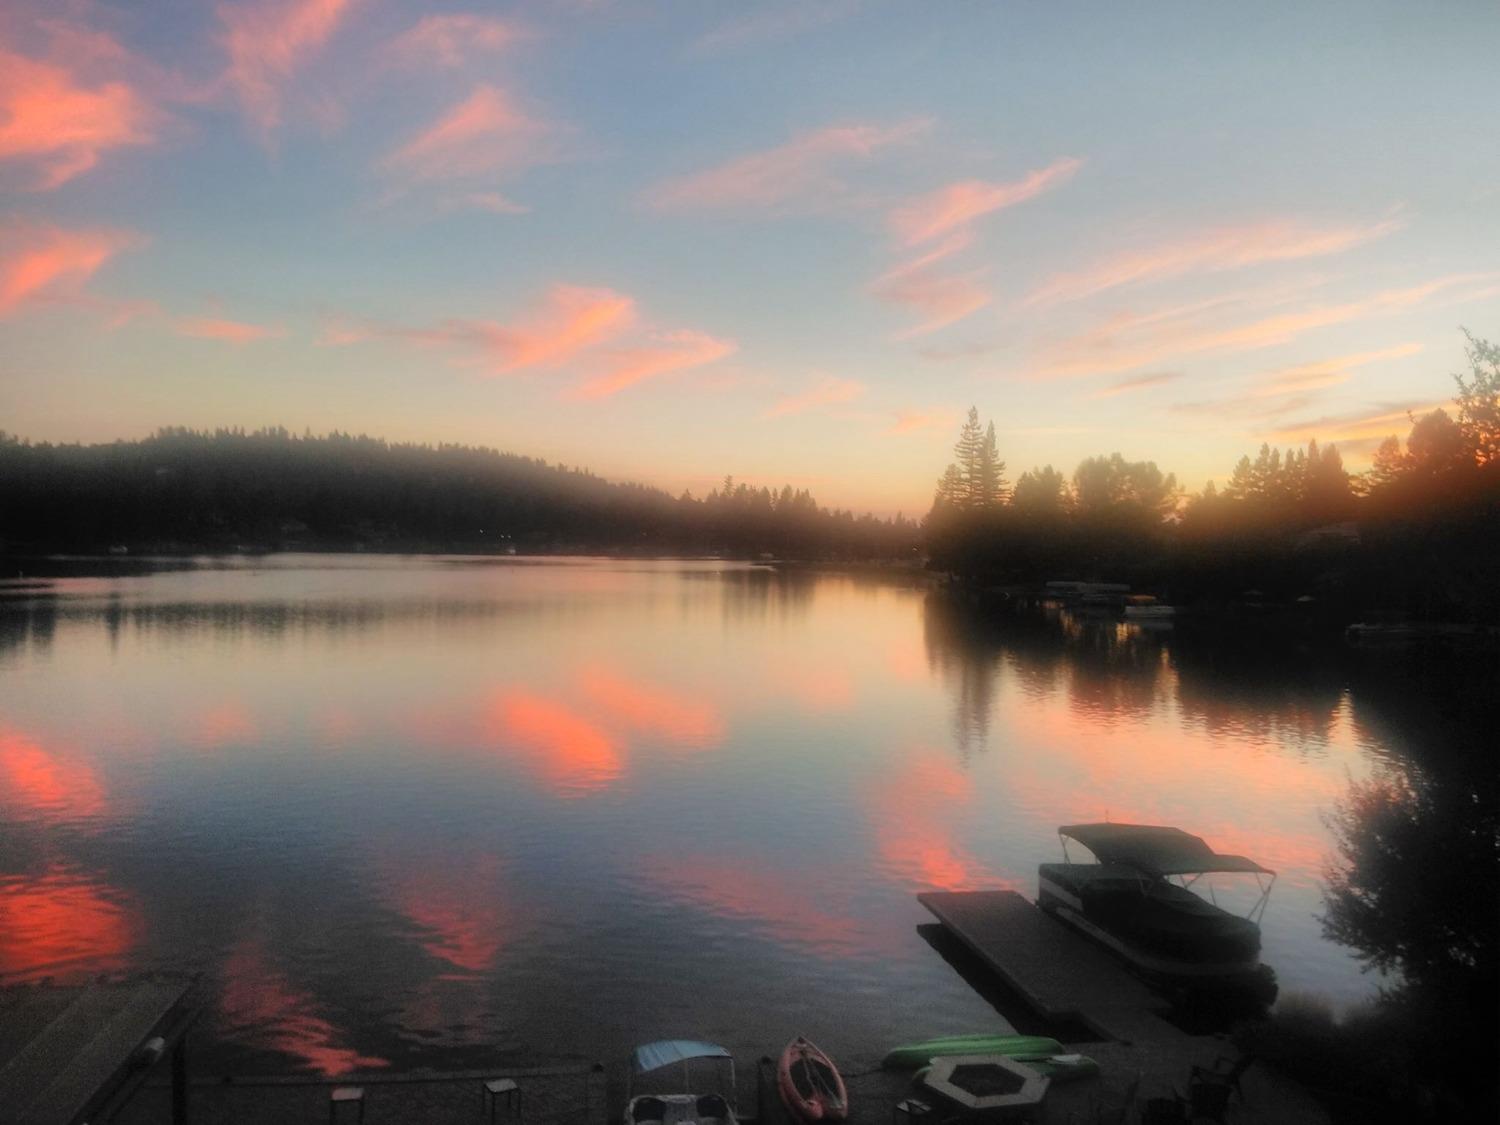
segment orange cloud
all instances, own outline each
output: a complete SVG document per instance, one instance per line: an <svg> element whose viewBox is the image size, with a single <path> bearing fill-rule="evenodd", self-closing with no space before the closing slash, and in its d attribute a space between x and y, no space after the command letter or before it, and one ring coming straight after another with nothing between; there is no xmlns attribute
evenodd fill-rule
<svg viewBox="0 0 1500 1125"><path fill-rule="evenodd" d="M52 868L38 877L8 878L0 882L0 977L82 968L92 972L122 969L140 928L133 911L114 894L83 877Z"/></svg>
<svg viewBox="0 0 1500 1125"><path fill-rule="evenodd" d="M1325 444L1331 442L1346 444L1382 439L1393 434L1398 434L1410 428L1412 419L1439 408L1451 408L1451 402L1444 400L1413 400L1405 402L1381 405L1364 411L1338 415L1327 415L1286 424L1271 435L1276 441L1299 442L1314 438Z"/></svg>
<svg viewBox="0 0 1500 1125"><path fill-rule="evenodd" d="M225 1023L237 1038L260 1043L299 1059L314 1071L330 1077L361 1069L389 1066L388 1059L364 1055L342 1044L343 1035L331 1022L317 1013L315 997L294 988L269 962L262 943L254 938L243 940L230 950L222 966L223 985L219 995L219 1006Z"/></svg>
<svg viewBox="0 0 1500 1125"><path fill-rule="evenodd" d="M1265 376L1263 384L1252 393L1256 397L1268 397L1313 389L1348 381L1350 369L1388 359L1402 358L1422 351L1422 344L1411 342L1391 348L1342 356L1282 369Z"/></svg>
<svg viewBox="0 0 1500 1125"><path fill-rule="evenodd" d="M187 318L177 322L177 331L185 336L222 341L235 344L242 344L276 337L282 335L278 329L221 318Z"/></svg>
<svg viewBox="0 0 1500 1125"><path fill-rule="evenodd" d="M516 744L533 754L541 772L562 796L575 796L604 789L617 780L624 773L624 757L620 747L610 735L557 701L521 691L507 691L499 694L489 707L488 726L491 737Z"/></svg>
<svg viewBox="0 0 1500 1125"><path fill-rule="evenodd" d="M861 396L866 389L865 385L854 380L823 375L806 391L780 399L762 414L761 418L773 418L805 413L823 406L845 403Z"/></svg>
<svg viewBox="0 0 1500 1125"><path fill-rule="evenodd" d="M1043 169L1030 172L1022 179L1011 183L992 183L975 180L955 182L911 201L893 210L889 217L890 225L906 245L915 245L966 227L974 220L986 214L1024 202L1069 179L1082 165L1082 160L1066 156Z"/></svg>
<svg viewBox="0 0 1500 1125"><path fill-rule="evenodd" d="M1367 226L1353 226L1316 229L1288 220L1213 229L1142 251L1111 256L1081 271L1056 275L1030 294L1023 303L1029 306L1081 299L1131 283L1162 280L1199 272L1220 272L1268 262L1292 260L1340 253L1400 229L1402 224L1394 219Z"/></svg>
<svg viewBox="0 0 1500 1125"><path fill-rule="evenodd" d="M739 157L704 171L663 182L647 193L646 202L659 209L733 208L776 208L796 200L815 196L824 200L844 194L844 187L835 170L846 163L867 159L882 149L911 140L930 126L927 120L915 120L890 126L862 125L830 127L798 135L784 145Z"/></svg>
<svg viewBox="0 0 1500 1125"><path fill-rule="evenodd" d="M897 339L906 339L927 334L959 321L991 303L991 294L980 282L983 271L944 275L920 268L903 267L884 276L872 286L872 292L881 298L917 309L926 319L916 326L898 333Z"/></svg>
<svg viewBox="0 0 1500 1125"><path fill-rule="evenodd" d="M382 163L386 169L418 181L458 179L477 175L509 173L555 155L547 142L554 132L553 127L524 113L506 91L481 83L468 96L407 143L389 154Z"/></svg>
<svg viewBox="0 0 1500 1125"><path fill-rule="evenodd" d="M281 122L283 86L297 70L321 50L354 5L354 0L246 0L233 4L219 4L218 13L223 26L222 44L229 58L224 78L238 96L244 111L264 137Z"/></svg>
<svg viewBox="0 0 1500 1125"><path fill-rule="evenodd" d="M103 153L115 148L148 143L154 139L154 113L132 85L115 79L90 85L75 72L83 63L123 59L125 52L108 37L95 32L88 43L87 58L41 60L27 57L0 45L0 160L15 160L33 167L36 190L51 190L95 166ZM54 51L64 42L78 42L56 34Z"/></svg>
<svg viewBox="0 0 1500 1125"><path fill-rule="evenodd" d="M916 432L924 429L947 426L953 423L957 417L956 412L947 410L933 411L918 411L906 410L897 412L894 423L883 432L889 435L896 435Z"/></svg>
<svg viewBox="0 0 1500 1125"><path fill-rule="evenodd" d="M1106 398L1163 385L1181 378L1182 372L1155 372L1131 377L1118 381L1096 391L1091 397L1098 398Z"/></svg>
<svg viewBox="0 0 1500 1125"><path fill-rule="evenodd" d="M969 776L940 755L923 752L904 762L896 772L877 783L866 794L870 822L877 837L879 854L886 872L897 880L915 888L954 890L973 888L981 882L990 887L997 882L954 841L953 825L956 812L973 801L973 785Z"/></svg>
<svg viewBox="0 0 1500 1125"><path fill-rule="evenodd" d="M84 763L69 760L17 731L0 729L0 778L5 782L0 788L0 805L51 821L88 819L99 816L107 810L105 790L94 770Z"/></svg>
<svg viewBox="0 0 1500 1125"><path fill-rule="evenodd" d="M596 399L606 397L649 379L715 362L735 352L738 346L734 341L717 338L695 330L681 330L657 334L655 343L649 346L620 350L607 371L591 378L574 391L570 397L581 399Z"/></svg>
<svg viewBox="0 0 1500 1125"><path fill-rule="evenodd" d="M447 68L461 67L472 54L495 53L507 49L528 35L512 22L470 13L452 13L425 16L414 26L391 42L390 51L399 59L410 66L430 61Z"/></svg>
<svg viewBox="0 0 1500 1125"><path fill-rule="evenodd" d="M1185 355L1253 350L1287 343L1312 330L1415 307L1442 291L1494 278L1493 274L1452 275L1402 289L1382 291L1362 299L1333 305L1313 306L1302 311L1271 316L1245 324L1224 327L1205 324L1202 313L1223 303L1216 299L1141 317L1130 314L1117 315L1092 329L1055 345L1033 374L1036 378L1061 378L1115 373ZM1484 290L1459 293L1457 300L1478 298Z"/></svg>
<svg viewBox="0 0 1500 1125"><path fill-rule="evenodd" d="M687 698L660 687L630 679L604 669L586 669L580 676L580 685L585 696L613 720L637 732L655 735L680 744L706 748L720 743L725 736L726 726L723 716L711 702Z"/></svg>
<svg viewBox="0 0 1500 1125"><path fill-rule="evenodd" d="M8 314L26 301L73 297L80 285L117 253L138 243L137 237L129 232L106 230L67 230L50 226L11 223L0 229L0 317Z"/></svg>
<svg viewBox="0 0 1500 1125"><path fill-rule="evenodd" d="M504 884L502 867L497 857L490 854L465 856L462 863L432 862L387 876L387 890L396 908L424 932L419 942L430 955L471 973L480 973L492 967L501 949L513 938L516 927L506 905L511 896Z"/></svg>
<svg viewBox="0 0 1500 1125"><path fill-rule="evenodd" d="M581 352L615 336L633 324L637 314L632 298L607 289L591 289L558 283L550 288L539 311L515 326L504 326L488 321L451 321L433 330L420 330L403 333L410 338L428 342L468 344L479 348L498 375L536 367L551 368L573 359Z"/></svg>

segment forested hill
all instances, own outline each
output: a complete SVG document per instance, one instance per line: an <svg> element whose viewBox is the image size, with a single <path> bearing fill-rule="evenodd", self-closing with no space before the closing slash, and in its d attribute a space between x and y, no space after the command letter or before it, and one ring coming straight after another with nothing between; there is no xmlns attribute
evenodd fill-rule
<svg viewBox="0 0 1500 1125"><path fill-rule="evenodd" d="M256 431L166 428L143 440L91 445L30 443L0 432L0 551L130 549L134 551L325 549L500 551L634 550L669 553L773 554L798 558L893 558L914 556L920 530L905 519L884 520L821 508L806 490L754 488L730 480L703 499L602 479L588 472L483 447L394 443L360 435L295 436L280 428Z"/></svg>

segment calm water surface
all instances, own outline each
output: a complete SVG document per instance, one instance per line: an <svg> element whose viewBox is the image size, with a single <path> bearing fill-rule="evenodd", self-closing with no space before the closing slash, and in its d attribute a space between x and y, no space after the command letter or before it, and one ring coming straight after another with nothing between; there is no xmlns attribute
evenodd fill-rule
<svg viewBox="0 0 1500 1125"><path fill-rule="evenodd" d="M211 1070L485 1066L499 1057L611 1057L658 1035L702 1035L759 1055L801 1031L858 1064L905 1038L992 1025L995 1014L922 939L915 893L926 888L1035 887L1036 863L1058 855L1057 824L1102 818L1178 824L1281 871L1264 921L1265 953L1286 990L1318 992L1343 1005L1370 994L1376 982L1319 933L1319 874L1332 845L1322 814L1412 736L1336 666L1311 677L1283 652L1252 662L1178 635L1062 618L981 627L937 595L889 582L714 563L347 558L299 556L129 577L63 579L0 599L0 976L190 967L205 972L211 997L198 1038L198 1066Z"/></svg>

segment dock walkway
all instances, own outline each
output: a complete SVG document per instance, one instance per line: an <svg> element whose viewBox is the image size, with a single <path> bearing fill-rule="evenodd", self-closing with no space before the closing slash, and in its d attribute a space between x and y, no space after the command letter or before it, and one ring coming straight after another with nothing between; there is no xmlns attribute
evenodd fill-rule
<svg viewBox="0 0 1500 1125"><path fill-rule="evenodd" d="M979 891L971 892L931 892L917 895L922 905L993 970L1038 1015L1055 1022L1078 1021L1103 1038L1125 1043L1186 1037L1184 1033L1155 1014L1166 1005L1147 985L1124 969L1112 956L1012 891Z"/></svg>

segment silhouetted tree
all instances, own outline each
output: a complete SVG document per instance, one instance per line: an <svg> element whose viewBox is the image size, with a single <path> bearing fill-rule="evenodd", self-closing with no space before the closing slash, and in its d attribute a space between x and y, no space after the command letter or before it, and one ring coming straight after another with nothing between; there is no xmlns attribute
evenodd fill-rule
<svg viewBox="0 0 1500 1125"><path fill-rule="evenodd" d="M1070 503L1070 494L1067 478L1059 471L1048 465L1041 468L1024 472L1017 480L1011 498L1012 507L1019 513L1027 516L1060 515L1067 511Z"/></svg>
<svg viewBox="0 0 1500 1125"><path fill-rule="evenodd" d="M1466 352L1470 365L1469 377L1455 373L1459 421L1467 447L1477 464L1487 464L1500 460L1500 347L1464 331L1468 344Z"/></svg>

